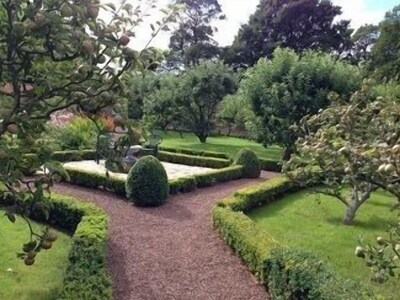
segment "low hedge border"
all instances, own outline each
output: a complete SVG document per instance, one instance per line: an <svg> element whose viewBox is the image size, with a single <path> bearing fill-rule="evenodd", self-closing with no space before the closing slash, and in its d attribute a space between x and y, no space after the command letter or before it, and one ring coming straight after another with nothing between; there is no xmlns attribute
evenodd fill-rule
<svg viewBox="0 0 400 300"><path fill-rule="evenodd" d="M256 186L240 190L232 197L220 201L213 209L213 224L225 241L246 264L249 268L268 289L272 299L370 299L372 296L366 288L349 280L342 280L326 263L307 251L283 247L244 213L257 206L274 202L285 194L297 191L301 188L295 185L287 176L280 176Z"/></svg>
<svg viewBox="0 0 400 300"><path fill-rule="evenodd" d="M159 149L166 152L176 153L189 155L206 157L210 157L224 159L230 159L229 155L225 153L221 152L205 151L197 150L193 150L181 148L176 148L160 146Z"/></svg>
<svg viewBox="0 0 400 300"><path fill-rule="evenodd" d="M169 180L170 190L170 194L185 193L190 192L197 188L211 186L215 184L238 179L243 177L242 172L243 166L230 166L230 167L218 169L204 174L195 175L190 177L185 177L174 180ZM80 170L70 167L65 167L65 169L69 175L71 183L82 186L95 189L102 188L113 191L119 196L126 197L125 181L114 177L108 177L108 179L104 173L104 175Z"/></svg>
<svg viewBox="0 0 400 300"><path fill-rule="evenodd" d="M231 163L230 160L226 159L198 156L184 154L174 153L163 151L159 151L157 157L161 161L172 163L181 164L190 166L194 166L219 169L229 167Z"/></svg>
<svg viewBox="0 0 400 300"><path fill-rule="evenodd" d="M167 152L177 154L182 154L186 155L195 156L215 158L228 160L232 160L230 156L228 154L220 152L202 151L201 151L186 149L177 148L163 147L158 148L164 152ZM282 163L283 162L274 160L259 158L262 170L273 172L281 172L282 168Z"/></svg>
<svg viewBox="0 0 400 300"><path fill-rule="evenodd" d="M32 215L31 219L41 222L60 228L72 234L72 247L69 256L69 262L64 279L63 287L59 294L56 298L65 300L88 299L112 299L112 284L107 272L107 251L108 229L108 219L104 211L91 204L87 204L80 202L76 199L64 196L52 194L51 207L48 221L41 215Z"/></svg>

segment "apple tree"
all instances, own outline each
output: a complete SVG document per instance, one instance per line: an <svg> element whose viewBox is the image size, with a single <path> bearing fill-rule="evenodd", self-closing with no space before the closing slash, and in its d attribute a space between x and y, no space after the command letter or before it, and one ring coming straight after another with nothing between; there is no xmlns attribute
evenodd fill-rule
<svg viewBox="0 0 400 300"><path fill-rule="evenodd" d="M155 1L140 1L136 8L124 0L118 8L112 3L103 5L97 0L1 0L0 13L0 100L2 105L0 124L0 183L2 191L0 206L8 205L6 214L11 222L15 221L15 213L19 214L29 223L29 217L36 214L48 215L50 190L55 180L68 176L59 163L52 161L50 148L38 138L44 130L44 126L54 112L72 107L88 114L94 114L99 110L115 103L121 91L121 76L129 70L143 71L157 53L154 48L147 48L139 53L128 47L134 34L135 27L141 22L144 12L142 5L154 6ZM25 259L26 264L33 264L36 253L42 249L46 249L46 244L54 240L54 236L46 229L44 233L33 232L30 226L30 241L24 245L21 257ZM174 13L174 8L170 7L159 26L164 27ZM107 15L107 21L99 18L100 13ZM36 173L42 171L38 176L28 176ZM154 28L155 33L161 29Z"/></svg>
<svg viewBox="0 0 400 300"><path fill-rule="evenodd" d="M347 208L343 220L344 225L351 225L360 207L369 200L372 192L380 188L392 193L400 202L400 107L397 99L389 98L372 98L368 83L365 83L361 91L356 92L348 103L342 102L336 97L331 95L333 103L330 107L316 115L303 121L296 129L305 133L305 138L300 138L297 143L297 154L292 156L284 169L295 180L304 185L311 185L318 180L322 181L323 188L318 190L321 193L332 196L341 202Z"/></svg>

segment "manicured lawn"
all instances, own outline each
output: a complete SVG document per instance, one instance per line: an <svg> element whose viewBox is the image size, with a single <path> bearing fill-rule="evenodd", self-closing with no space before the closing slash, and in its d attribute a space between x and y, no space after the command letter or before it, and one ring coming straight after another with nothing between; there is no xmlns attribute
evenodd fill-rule
<svg viewBox="0 0 400 300"><path fill-rule="evenodd" d="M40 252L37 256L34 265L27 267L24 262L16 257L16 253L21 251L23 243L26 243L29 239L29 230L24 220L18 217L14 224L10 223L4 215L3 211L0 211L0 299L16 299L21 300L30 299L41 300L56 299L56 294L62 286L64 271L66 270L71 244L71 238L65 234L59 233L58 238L50 250ZM34 229L40 232L41 225L34 223Z"/></svg>
<svg viewBox="0 0 400 300"><path fill-rule="evenodd" d="M383 285L374 284L369 281L370 271L364 264L363 260L358 258L354 254L355 248L358 244L358 240L361 235L366 242L374 242L377 237L387 232L388 223L396 220L397 212L391 212L390 207L395 203L395 199L382 192L375 193L368 203L360 209L353 226L345 226L341 224L344 213L344 205L335 199L327 196L321 196L321 202L317 201L317 196L304 191L286 196L281 200L268 206L264 206L250 213L250 217L254 220L276 239L286 246L310 250L331 262L342 276L363 282L373 288L375 292L383 295L388 299L399 299L400 291L400 282L393 280Z"/></svg>
<svg viewBox="0 0 400 300"><path fill-rule="evenodd" d="M280 160L282 153L282 149L277 146L273 146L266 148L259 144L248 140L231 137L210 137L207 139L207 143L203 144L199 142L198 138L194 135L189 133L185 133L183 140L177 132L168 132L163 138L162 146L203 151L210 151L227 153L231 156L233 156L239 151L244 148L248 148L255 152L260 158L275 160Z"/></svg>

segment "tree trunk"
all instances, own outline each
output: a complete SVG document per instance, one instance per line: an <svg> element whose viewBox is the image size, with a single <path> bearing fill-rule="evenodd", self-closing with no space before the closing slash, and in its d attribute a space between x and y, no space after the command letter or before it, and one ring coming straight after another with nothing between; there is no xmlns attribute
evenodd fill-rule
<svg viewBox="0 0 400 300"><path fill-rule="evenodd" d="M206 143L207 137L207 135L197 135L197 136L199 139L201 143Z"/></svg>
<svg viewBox="0 0 400 300"><path fill-rule="evenodd" d="M284 150L284 152L282 156L282 160L284 161L288 161L291 157L291 156L294 152L293 148L291 147L286 147Z"/></svg>
<svg viewBox="0 0 400 300"><path fill-rule="evenodd" d="M227 137L230 137L231 131L231 124L228 124L228 130Z"/></svg>
<svg viewBox="0 0 400 300"><path fill-rule="evenodd" d="M354 203L350 203L352 204L348 206L346 212L343 222L343 224L348 226L352 224L358 210L362 204L363 203L355 202Z"/></svg>

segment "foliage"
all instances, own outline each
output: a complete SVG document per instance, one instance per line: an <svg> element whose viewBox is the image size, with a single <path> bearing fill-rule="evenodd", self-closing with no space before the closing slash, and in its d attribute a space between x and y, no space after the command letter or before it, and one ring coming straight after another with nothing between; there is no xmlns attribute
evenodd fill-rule
<svg viewBox="0 0 400 300"><path fill-rule="evenodd" d="M399 280L400 276L399 268L400 270L400 221L399 221L391 227L388 237L385 238L381 236L377 237L375 245L360 246L356 248L356 255L365 260L365 265L372 270L372 276L371 280L378 283L385 283L392 277Z"/></svg>
<svg viewBox="0 0 400 300"><path fill-rule="evenodd" d="M160 150L168 152L184 154L189 155L217 158L222 159L229 159L229 155L225 153L221 152L211 151L205 151L186 149L174 148L170 147L166 147L162 146L164 147L160 147Z"/></svg>
<svg viewBox="0 0 400 300"><path fill-rule="evenodd" d="M363 62L367 62L371 59L372 55L372 50L376 43L379 37L380 33L379 26L370 24L367 24L360 27L354 34L351 38L353 43L353 46L350 55L351 61L356 63Z"/></svg>
<svg viewBox="0 0 400 300"><path fill-rule="evenodd" d="M239 66L252 66L262 57L266 57L271 58L275 49L279 47L292 48L297 54L309 50L319 50L330 53L341 53L350 48L351 44L350 38L352 31L349 27L350 21L343 20L339 21L334 20L342 14L341 7L333 5L331 1L309 0L262 0L259 5L256 12L251 16L249 22L241 27L232 45L224 54L225 62Z"/></svg>
<svg viewBox="0 0 400 300"><path fill-rule="evenodd" d="M169 192L169 186L167 174L159 160L152 156L147 156L140 159L133 167L129 173L126 184L127 197L137 206L158 206L164 204L167 200Z"/></svg>
<svg viewBox="0 0 400 300"><path fill-rule="evenodd" d="M0 266L2 272L0 276L0 299L25 299L35 297L45 300L49 299L54 299L55 293L62 289L63 279L65 271L68 265L68 255L70 251L72 242L71 237L64 233L57 232L58 237L57 242L53 244L51 251L42 251L38 257L34 268L27 268L23 261L17 258L15 253L20 251L22 244L27 242L27 232L26 227L27 223L17 215L15 224L10 223L6 216L4 216L4 212L0 207L0 217L1 239L0 251L1 255ZM44 226L35 222L31 221L31 225L35 232L40 232Z"/></svg>
<svg viewBox="0 0 400 300"><path fill-rule="evenodd" d="M260 176L261 172L261 166L259 161L255 153L249 149L245 148L238 152L234 160L234 165L239 165L243 166L243 176L247 178L257 178Z"/></svg>
<svg viewBox="0 0 400 300"><path fill-rule="evenodd" d="M370 197L372 192L378 188L385 189L400 199L400 170L398 166L400 151L400 107L394 99L384 99L380 97L371 100L369 93L369 87L366 83L361 90L353 95L349 103L334 102L331 107L319 114L312 117L302 125L302 129L308 134L305 138L299 140L297 144L298 156L293 156L286 167L286 170L294 170L304 174L303 178L297 178L301 183L306 185L317 176L323 176L325 189L319 192L333 196L346 206L346 212L343 223L347 225L351 224L358 210ZM343 186L351 186L351 192L347 193L343 190ZM319 172L310 173L311 170L319 170Z"/></svg>
<svg viewBox="0 0 400 300"><path fill-rule="evenodd" d="M206 174L201 174L195 175L196 183L199 188L211 186L215 184L226 182L243 178L243 167L241 166L232 166L224 168L223 168L205 173Z"/></svg>
<svg viewBox="0 0 400 300"><path fill-rule="evenodd" d="M372 67L380 78L393 79L398 80L400 75L400 65L399 61L400 57L400 47L398 42L400 39L400 4L385 14L385 19L379 24L380 35L378 40L372 50L373 54L371 67Z"/></svg>
<svg viewBox="0 0 400 300"><path fill-rule="evenodd" d="M211 157L207 157L197 156L184 154L165 152L167 151L159 151L158 158L162 161L164 161L177 164L181 164L190 166L194 166L210 168L215 168L217 169L227 167L230 165L230 161L226 159L217 158Z"/></svg>
<svg viewBox="0 0 400 300"><path fill-rule="evenodd" d="M166 64L176 68L182 63L187 67L199 64L201 59L212 59L219 55L219 50L213 37L214 32L216 29L211 26L211 22L217 18L222 19L223 17L221 7L218 0L176 0L176 3L185 5L184 11L179 15L178 28L172 33L169 46L171 51Z"/></svg>
<svg viewBox="0 0 400 300"><path fill-rule="evenodd" d="M84 204L76 199L57 195L52 195L49 201L51 204L48 218L39 212L34 213L29 217L39 222L44 222L73 234L72 241L72 246L69 258L69 264L64 278L63 287L56 299L111 299L111 281L107 274L106 258L107 250L108 228L108 222L107 217L103 211L91 204ZM16 204L14 199L2 199L4 204L11 205Z"/></svg>
<svg viewBox="0 0 400 300"><path fill-rule="evenodd" d="M146 74L145 76L141 76L138 74L129 74L126 79L126 90L125 92L128 99L128 117L138 121L142 119L144 114L144 106L145 100L147 96L153 93L154 89L158 89L158 77L152 74Z"/></svg>
<svg viewBox="0 0 400 300"><path fill-rule="evenodd" d="M284 194L292 192L298 190L286 176L281 176L270 180L262 184L256 185L256 186L240 190L235 193L234 197L218 204L224 207L228 207L235 211L242 211L246 212L258 206L275 202L278 198Z"/></svg>
<svg viewBox="0 0 400 300"><path fill-rule="evenodd" d="M234 95L228 95L220 104L218 115L217 114L218 119L228 126L228 136L229 136L232 128L235 128L243 130L246 128L246 122L254 116L252 112L251 108L248 102L247 103L239 93Z"/></svg>
<svg viewBox="0 0 400 300"><path fill-rule="evenodd" d="M121 77L129 69L144 71L151 60L157 56L158 50L149 47L139 53L128 47L133 28L142 21L141 5L134 7L125 1L121 1L121 7L117 9L114 4L100 4L95 0L75 1L3 1L0 10L0 62L0 98L11 105L3 110L0 125L0 181L8 190L9 196L22 205L14 210L28 216L32 210L42 210L43 215L48 216L47 204L51 185L62 176L67 177L60 164L49 160L51 151L46 142L36 141L44 130L44 125L53 113L72 107L89 115L93 115L102 108L110 106L119 98L121 90ZM43 247L46 236L30 231L32 241L29 250L39 251ZM160 25L160 31L177 11L173 6L165 12L165 17ZM25 174L41 170L43 165L45 172L41 176L25 178ZM105 9L111 17L107 23L97 17ZM35 154L36 159L26 158L27 153ZM29 206L24 205L21 200L29 200ZM14 212L9 212L8 217L12 221Z"/></svg>
<svg viewBox="0 0 400 300"><path fill-rule="evenodd" d="M354 249L360 236L366 244L387 229L387 224L396 220L397 214L389 209L397 200L389 194L382 191L375 191L371 198L359 211L352 227L341 225L343 212L342 204L332 197L323 195L314 195L313 191L322 187L317 187L289 194L285 192L279 196L269 198L274 200L256 208L247 214L259 226L283 245L293 248L310 251L331 264L333 270L344 278L353 280L373 290L378 299L391 299L396 298L398 287L398 279L383 285L376 284L370 280L370 269L366 268L363 261L355 258ZM344 297L338 299L361 299L352 297ZM336 255L331 255L334 247Z"/></svg>
<svg viewBox="0 0 400 300"><path fill-rule="evenodd" d="M144 121L150 129L160 129L164 131L166 130L167 126L171 125L176 126L181 124L182 114L180 107L177 103L177 99L181 97L179 84L180 78L173 74L165 74L161 75L158 75L158 82L157 87L153 88L153 91L144 98L144 110L145 116Z"/></svg>
<svg viewBox="0 0 400 300"><path fill-rule="evenodd" d="M241 209L248 210L257 202L258 195L265 194L270 201L281 196L286 190L282 190L281 187L292 188L292 182L284 177L277 177L272 184L268 182L248 189L238 191L234 198L229 198L218 203L213 212L213 223L225 241L245 262L248 266L267 287L275 298L289 299L291 293L293 299L311 299L339 299L356 299L363 298L367 294L363 288L356 284L341 279L329 269L325 262L311 254L296 249L284 249L264 230L243 213ZM237 206L241 194L247 194L250 198L247 202ZM254 195L255 199L251 199Z"/></svg>
<svg viewBox="0 0 400 300"><path fill-rule="evenodd" d="M95 125L89 118L85 117L77 117L70 123L65 126L60 127L52 125L47 129L47 133L44 138L49 140L55 147L56 149L63 150L80 150L95 149L98 131ZM105 125L106 124L101 124L103 130Z"/></svg>
<svg viewBox="0 0 400 300"><path fill-rule="evenodd" d="M284 248L278 248L271 251L271 257L267 260L265 268L265 278L268 283L268 289L273 299L364 299L369 293L364 291L363 287L353 282L338 279L336 275L326 263L311 253L303 250Z"/></svg>
<svg viewBox="0 0 400 300"><path fill-rule="evenodd" d="M215 62L207 61L183 73L180 78L180 94L177 100L178 105L181 107L181 113L183 118L183 122L199 139L201 143L205 143L214 125L214 121L218 105L227 94L231 94L236 91L237 83L237 79L231 70L220 62Z"/></svg>
<svg viewBox="0 0 400 300"><path fill-rule="evenodd" d="M359 88L360 82L360 72L357 68L343 62L337 61L329 55L312 52L308 52L300 56L289 50L277 49L274 53L274 58L270 61L261 59L255 67L249 70L248 74L241 84L241 89L246 97L251 103L253 111L259 119L262 128L258 128L259 138L265 145L275 143L285 148L284 159L288 160L294 149L294 144L299 136L292 128L300 123L303 117L316 114L321 109L325 108L329 105L328 94L333 91L345 99L353 92Z"/></svg>

